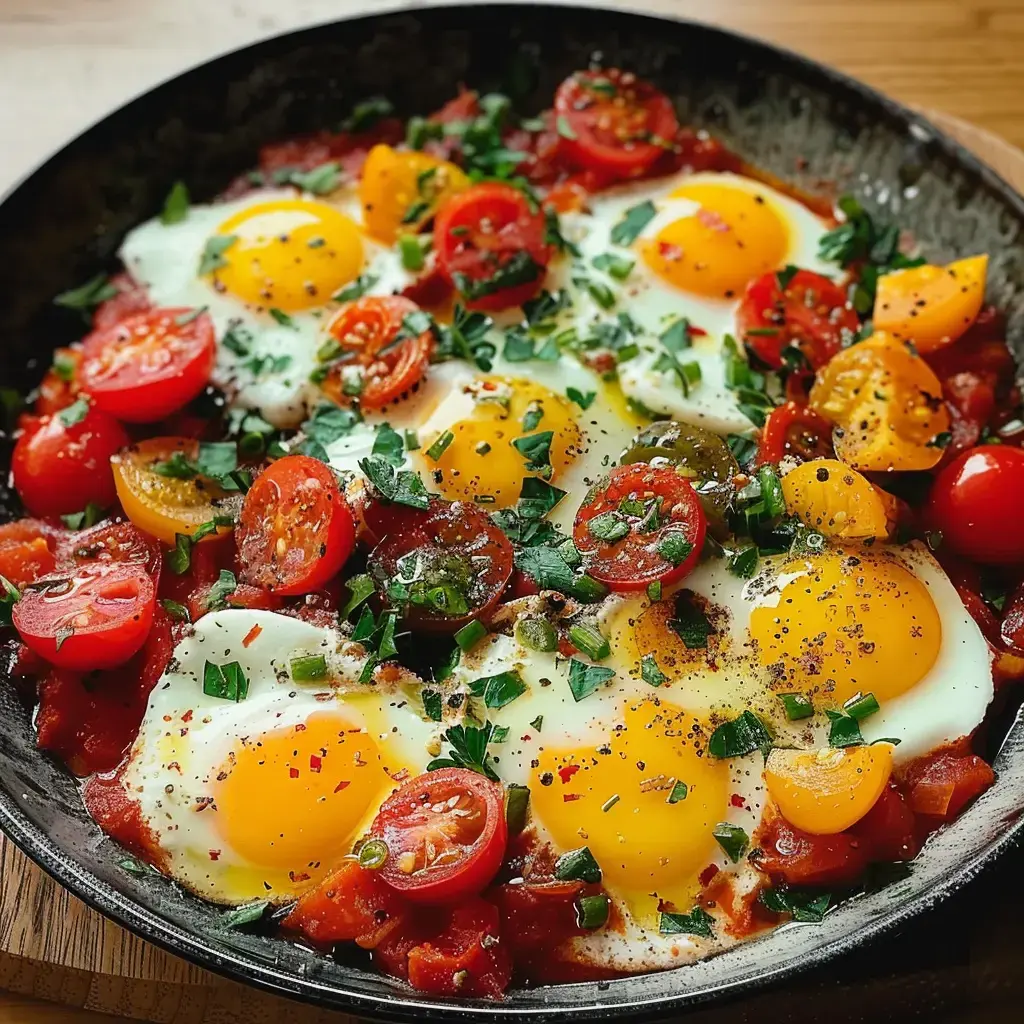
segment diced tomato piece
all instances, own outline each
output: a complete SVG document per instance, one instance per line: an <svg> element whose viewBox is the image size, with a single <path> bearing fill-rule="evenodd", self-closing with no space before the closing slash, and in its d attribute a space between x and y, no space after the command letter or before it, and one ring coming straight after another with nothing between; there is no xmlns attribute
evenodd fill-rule
<svg viewBox="0 0 1024 1024"><path fill-rule="evenodd" d="M920 851L920 842L915 816L896 786L890 782L868 814L848 831L863 840L870 850L871 860L886 862L910 860Z"/></svg>
<svg viewBox="0 0 1024 1024"><path fill-rule="evenodd" d="M795 886L839 886L852 884L862 875L869 862L869 843L848 832L829 835L815 835L801 831L788 824L779 814L760 825L754 841L761 851L755 865L777 884L781 882Z"/></svg>
<svg viewBox="0 0 1024 1024"><path fill-rule="evenodd" d="M140 802L131 798L122 782L122 769L109 773L96 774L87 780L83 788L83 800L89 813L106 834L112 837L133 854L160 869L166 857L152 831L143 819Z"/></svg>
<svg viewBox="0 0 1024 1024"><path fill-rule="evenodd" d="M983 759L973 754L960 755L955 752L937 752L914 760L900 773L910 807L932 827L954 820L968 804L991 786L995 779L995 773Z"/></svg>
<svg viewBox="0 0 1024 1024"><path fill-rule="evenodd" d="M13 522L0 525L0 574L16 586L20 587L54 571L56 564L54 549L55 537L58 532L39 519L22 519Z"/></svg>
<svg viewBox="0 0 1024 1024"><path fill-rule="evenodd" d="M503 941L507 942L517 960L521 958L528 960L544 955L549 950L583 931L578 922L576 901L584 891L584 883L576 881L549 881L551 882L505 884L496 887L489 895L496 902L500 912Z"/></svg>

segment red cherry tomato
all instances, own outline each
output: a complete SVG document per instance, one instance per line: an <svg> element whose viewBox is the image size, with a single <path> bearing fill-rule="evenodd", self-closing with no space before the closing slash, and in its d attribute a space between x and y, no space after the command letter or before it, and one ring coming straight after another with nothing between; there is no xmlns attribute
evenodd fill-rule
<svg viewBox="0 0 1024 1024"><path fill-rule="evenodd" d="M116 294L99 305L93 313L93 325L96 330L112 326L129 317L153 308L145 287L133 279L130 274L123 273L113 277L109 282L116 290Z"/></svg>
<svg viewBox="0 0 1024 1024"><path fill-rule="evenodd" d="M477 185L451 198L435 217L434 246L441 270L453 284L469 308L494 311L520 305L540 291L552 251L545 243L545 219L542 211L532 211L524 193L511 186L493 182Z"/></svg>
<svg viewBox="0 0 1024 1024"><path fill-rule="evenodd" d="M974 561L995 565L1024 562L1024 532L1017 528L1014 516L1024 501L1024 451L1004 445L984 445L964 452L939 472L932 486L924 512L925 520L931 528L941 531L943 542L952 552Z"/></svg>
<svg viewBox="0 0 1024 1024"><path fill-rule="evenodd" d="M769 414L762 432L758 453L759 464L776 464L787 456L796 458L802 461L809 461L819 458L835 458L832 440L832 425L816 412L792 400L775 409Z"/></svg>
<svg viewBox="0 0 1024 1024"><path fill-rule="evenodd" d="M566 163L579 168L602 172L616 178L628 178L642 174L663 155L680 127L670 99L651 84L619 69L577 72L565 80L556 93L554 104L560 126L559 155Z"/></svg>
<svg viewBox="0 0 1024 1024"><path fill-rule="evenodd" d="M57 348L54 353L52 369L48 370L39 387L38 396L35 403L35 413L40 416L51 415L72 404L79 393L78 373L83 353L77 348ZM58 373L56 368L59 364L63 371Z"/></svg>
<svg viewBox="0 0 1024 1024"><path fill-rule="evenodd" d="M135 528L129 521L100 524L90 529L64 535L60 540L57 548L58 558L63 566L84 567L92 566L105 568L115 564L129 564L143 567L154 582L154 586L158 585L163 564L162 550L156 540Z"/></svg>
<svg viewBox="0 0 1024 1024"><path fill-rule="evenodd" d="M848 305L845 290L824 276L805 270L798 270L781 288L777 272L767 273L749 284L737 314L737 329L741 337L763 363L775 370L784 366L783 349L793 344L801 351L813 369L818 369L842 348L845 339L855 337L859 324L857 313Z"/></svg>
<svg viewBox="0 0 1024 1024"><path fill-rule="evenodd" d="M12 611L13 624L28 647L49 662L61 668L84 672L122 665L143 646L152 625L156 599L154 582L141 566L129 564L81 569L70 575L47 577L26 589Z"/></svg>
<svg viewBox="0 0 1024 1024"><path fill-rule="evenodd" d="M468 503L434 500L428 510L419 511L396 505L369 514L367 519L376 524L375 533L383 538L370 555L368 566L381 594L386 594L389 602L404 607L404 619L424 631L452 633L474 618L486 619L499 601L513 570L514 552L508 537L477 506ZM415 553L420 571L406 585L402 582L408 571L404 556ZM389 509L394 513L390 521L385 512Z"/></svg>
<svg viewBox="0 0 1024 1024"><path fill-rule="evenodd" d="M29 512L38 516L53 516L81 511L91 502L103 508L113 505L117 497L109 458L131 442L119 423L108 414L76 402L61 412L29 422L14 448L11 466L14 485Z"/></svg>
<svg viewBox="0 0 1024 1024"><path fill-rule="evenodd" d="M433 337L430 331L396 341L405 317L419 309L414 302L401 296L386 297L363 297L340 307L327 326L327 332L341 347L341 357L333 364L322 388L337 404L348 404L357 398L362 408L380 408L401 397L418 383L425 374L433 347ZM357 371L355 382L359 388L351 387L350 380L351 371Z"/></svg>
<svg viewBox="0 0 1024 1024"><path fill-rule="evenodd" d="M447 904L478 894L487 886L501 865L507 841L503 787L474 771L454 766L429 772L406 782L382 804L370 832L387 844L388 858L379 870L383 882L415 903Z"/></svg>
<svg viewBox="0 0 1024 1024"><path fill-rule="evenodd" d="M304 594L322 587L339 571L352 552L355 542L355 529L352 515L331 469L317 459L299 454L286 456L274 463L256 479L246 495L235 533L243 580L282 596Z"/></svg>
<svg viewBox="0 0 1024 1024"><path fill-rule="evenodd" d="M84 341L84 356L79 371L80 386L92 399L97 408L127 422L149 423L157 421L180 409L199 394L207 384L216 358L216 343L213 323L208 315L185 307L142 312L93 333Z"/></svg>
<svg viewBox="0 0 1024 1024"><path fill-rule="evenodd" d="M698 562L705 539L706 519L699 499L689 482L671 467L652 467L644 462L614 468L604 481L594 487L576 516L573 534L575 544L586 560L588 573L615 590L627 591L644 589L651 582L673 583L683 578Z"/></svg>

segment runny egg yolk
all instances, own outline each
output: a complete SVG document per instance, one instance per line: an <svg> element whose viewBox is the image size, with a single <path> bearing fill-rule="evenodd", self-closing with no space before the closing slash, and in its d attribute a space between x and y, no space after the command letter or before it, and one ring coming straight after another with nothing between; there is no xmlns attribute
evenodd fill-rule
<svg viewBox="0 0 1024 1024"><path fill-rule="evenodd" d="M840 705L860 693L872 692L881 703L913 688L933 667L941 645L941 621L927 587L901 561L880 553L837 549L806 558L793 559L780 565L777 577L758 598L750 617L750 631L763 664L769 667L776 689L815 693Z"/></svg>
<svg viewBox="0 0 1024 1024"><path fill-rule="evenodd" d="M369 811L379 803L392 783L385 771L376 742L364 731L336 713L324 712L311 715L305 722L270 731L241 742L221 767L212 791L216 827L227 848L220 859L233 860L259 872L261 881L271 889L250 895L275 898L300 892L312 885L350 846Z"/></svg>
<svg viewBox="0 0 1024 1024"><path fill-rule="evenodd" d="M214 286L251 305L292 312L325 305L336 291L357 277L364 263L362 238L355 223L343 213L325 203L296 199L267 201L243 209L222 223L207 244L207 253L213 250L216 265L211 277Z"/></svg>
<svg viewBox="0 0 1024 1024"><path fill-rule="evenodd" d="M640 916L654 914L659 898L687 911L699 887L697 876L716 856L713 828L727 815L728 763L711 758L706 751L709 728L689 714L654 698L626 704L623 720L605 745L597 748L549 747L542 753L530 784L532 809L562 852L587 845L602 869L605 886L614 893L623 893Z"/></svg>
<svg viewBox="0 0 1024 1024"><path fill-rule="evenodd" d="M568 401L548 389L524 379L493 376L478 378L466 389L472 404L469 414L444 430L421 438L423 464L441 493L450 500L483 501L504 508L517 502L525 476L541 476L552 481L581 454L582 436Z"/></svg>
<svg viewBox="0 0 1024 1024"><path fill-rule="evenodd" d="M717 299L736 298L751 280L782 265L790 245L788 228L780 213L763 193L719 184L690 184L671 192L671 198L692 200L699 208L665 225L653 239L642 242L642 257L654 272L678 289Z"/></svg>

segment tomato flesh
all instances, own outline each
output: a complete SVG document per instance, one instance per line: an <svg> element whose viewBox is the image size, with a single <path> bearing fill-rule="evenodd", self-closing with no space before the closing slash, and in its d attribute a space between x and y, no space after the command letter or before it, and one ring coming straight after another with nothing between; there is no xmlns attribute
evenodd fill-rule
<svg viewBox="0 0 1024 1024"><path fill-rule="evenodd" d="M770 272L751 282L737 313L737 329L740 336L762 362L772 369L782 369L785 364L783 352L787 346L796 346L813 369L821 367L849 341L853 340L859 328L858 314L848 305L844 289L825 277L807 270L799 270L781 284L778 273Z"/></svg>
<svg viewBox="0 0 1024 1024"><path fill-rule="evenodd" d="M216 358L216 343L213 322L207 314L184 308L148 310L96 331L84 341L84 356L79 371L81 389L91 396L96 407L123 421L137 423L153 423L180 409L199 394L208 383Z"/></svg>
<svg viewBox="0 0 1024 1024"><path fill-rule="evenodd" d="M143 646L152 624L156 600L154 582L141 566L129 564L82 568L69 575L44 578L25 590L12 611L13 623L25 644L52 665L77 671L89 671L120 666Z"/></svg>
<svg viewBox="0 0 1024 1024"><path fill-rule="evenodd" d="M669 97L649 83L618 69L576 72L564 81L556 93L554 107L560 121L559 156L572 166L604 173L616 178L629 178L643 173L666 152L679 129L677 117Z"/></svg>
<svg viewBox="0 0 1024 1024"><path fill-rule="evenodd" d="M902 779L909 806L932 827L954 820L968 804L992 785L995 779L994 770L982 759L975 754L939 751L911 762L904 770Z"/></svg>
<svg viewBox="0 0 1024 1024"><path fill-rule="evenodd" d="M390 853L380 872L382 880L398 893L417 903L446 904L480 893L496 874L504 856L507 840L503 790L500 785L469 769L451 767L429 772L403 784L381 807L371 829L371 835L384 841Z"/></svg>
<svg viewBox="0 0 1024 1024"><path fill-rule="evenodd" d="M552 251L545 241L545 221L543 212L532 210L523 192L509 185L489 183L477 185L450 199L439 211L435 220L434 241L439 267L460 294L469 309L496 311L520 305L540 291Z"/></svg>
<svg viewBox="0 0 1024 1024"><path fill-rule="evenodd" d="M653 467L645 463L636 463L614 468L604 482L594 488L576 515L573 536L576 546L584 556L588 573L617 591L641 590L656 580L667 585L682 579L694 568L700 557L706 534L706 518L700 501L688 480L670 467Z"/></svg>
<svg viewBox="0 0 1024 1024"><path fill-rule="evenodd" d="M90 502L106 509L114 504L116 493L109 458L131 442L118 421L98 409L90 408L80 419L69 415L70 409L30 421L14 447L11 466L14 485L29 513L38 516L54 516L82 511Z"/></svg>
<svg viewBox="0 0 1024 1024"><path fill-rule="evenodd" d="M420 309L414 302L402 296L364 297L346 304L339 309L325 330L340 347L340 356L333 364L323 384L324 391L338 404L349 404L356 398L362 408L380 408L401 397L419 383L426 371L434 343L430 330L396 341L403 328L405 318Z"/></svg>
<svg viewBox="0 0 1024 1024"><path fill-rule="evenodd" d="M791 401L775 409L769 414L762 432L757 459L762 464L777 464L786 456L809 462L818 458L836 458L832 442L832 425L815 411L799 403Z"/></svg>
<svg viewBox="0 0 1024 1024"><path fill-rule="evenodd" d="M235 533L243 578L247 582L281 596L304 594L322 587L339 571L352 552L355 542L354 520L333 472L323 463L309 456L297 454L282 457L257 478L247 493Z"/></svg>
<svg viewBox="0 0 1024 1024"><path fill-rule="evenodd" d="M163 563L162 550L153 539L135 528L131 523L123 522L103 523L89 529L66 534L60 539L57 550L61 565L86 568L91 567L102 568L120 564L141 566L157 587L160 579Z"/></svg>
<svg viewBox="0 0 1024 1024"><path fill-rule="evenodd" d="M56 568L55 543L56 531L43 521L31 519L24 519L0 525L0 575L16 586L20 587L50 573Z"/></svg>
<svg viewBox="0 0 1024 1024"><path fill-rule="evenodd" d="M759 852L757 866L777 884L781 882L795 886L846 886L857 882L869 865L868 843L849 832L826 835L812 835L790 825L779 814L759 827L757 837Z"/></svg>
<svg viewBox="0 0 1024 1024"><path fill-rule="evenodd" d="M433 632L454 632L473 618L485 619L493 612L513 571L514 552L508 537L478 508L470 503L434 500L426 511L395 505L367 508L367 520L376 525L375 533L383 538L370 555L368 566L381 593L387 596L388 603L402 606L406 620L420 629Z"/></svg>

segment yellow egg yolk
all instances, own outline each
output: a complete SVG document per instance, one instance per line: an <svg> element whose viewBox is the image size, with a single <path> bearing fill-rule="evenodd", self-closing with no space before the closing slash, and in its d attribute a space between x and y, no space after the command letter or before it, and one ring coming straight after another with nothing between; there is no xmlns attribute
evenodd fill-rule
<svg viewBox="0 0 1024 1024"><path fill-rule="evenodd" d="M792 559L777 565L778 575L758 599L750 617L751 638L757 643L761 662L770 668L776 690L810 692L841 704L860 693L872 692L881 703L908 691L928 673L938 657L941 641L940 617L926 586L902 562L881 552L836 549L806 558Z"/></svg>
<svg viewBox="0 0 1024 1024"><path fill-rule="evenodd" d="M659 898L687 910L699 888L697 876L717 855L712 830L727 815L728 763L714 760L705 752L710 728L692 716L653 697L626 705L622 723L604 745L597 748L547 747L541 755L530 784L532 809L559 849L565 851L587 845L602 869L604 885L612 892L624 894L637 914L644 916L655 913Z"/></svg>
<svg viewBox="0 0 1024 1024"><path fill-rule="evenodd" d="M690 184L675 190L670 198L688 199L699 205L695 211L664 226L654 238L641 243L642 257L652 270L676 288L712 298L729 299L737 297L751 280L782 265L789 248L789 231L778 210L763 193L717 184Z"/></svg>
<svg viewBox="0 0 1024 1024"><path fill-rule="evenodd" d="M567 400L544 387L522 379L493 376L476 379L468 389L472 404L470 413L447 428L422 437L422 466L436 483L436 489L451 500L484 501L497 507L508 507L519 499L524 476L540 476L552 481L581 454L582 435Z"/></svg>
<svg viewBox="0 0 1024 1024"><path fill-rule="evenodd" d="M362 238L354 221L326 203L297 199L265 201L241 210L220 225L215 236L208 241L205 259L214 287L251 305L293 312L324 305L338 289L358 277L364 262Z"/></svg>
<svg viewBox="0 0 1024 1024"><path fill-rule="evenodd" d="M222 859L244 865L246 871L237 884L258 869L265 891L250 894L273 898L300 892L314 884L343 853L347 852L369 812L374 809L393 784L385 770L376 742L363 730L333 712L312 714L304 723L288 726L241 741L222 767L212 788L216 827L226 844Z"/></svg>

